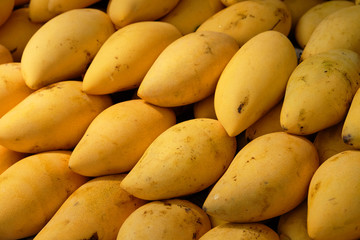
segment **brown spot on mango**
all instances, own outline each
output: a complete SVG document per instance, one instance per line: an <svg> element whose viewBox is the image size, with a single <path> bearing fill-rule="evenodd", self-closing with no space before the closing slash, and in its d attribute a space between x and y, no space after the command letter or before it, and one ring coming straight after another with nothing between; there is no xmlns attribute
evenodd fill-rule
<svg viewBox="0 0 360 240"><path fill-rule="evenodd" d="M99 238L97 232L95 232L95 234L94 232L90 238L86 238L82 240L99 240Z"/></svg>
<svg viewBox="0 0 360 240"><path fill-rule="evenodd" d="M249 97L247 96L242 100L244 101L241 101L237 109L238 113L241 113L248 104L249 100Z"/></svg>

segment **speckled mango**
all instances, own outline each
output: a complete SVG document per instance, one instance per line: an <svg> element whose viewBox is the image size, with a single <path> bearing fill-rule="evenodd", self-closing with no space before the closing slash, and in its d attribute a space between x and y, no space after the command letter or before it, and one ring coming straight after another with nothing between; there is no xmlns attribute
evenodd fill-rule
<svg viewBox="0 0 360 240"><path fill-rule="evenodd" d="M107 95L98 96L85 94L81 89L82 85L81 81L68 80L59 82L37 90L28 96L1 117L0 122L0 144L14 151L29 153L35 153L53 150L72 150L82 137L92 120L101 112L108 107L112 105L112 99Z"/></svg>
<svg viewBox="0 0 360 240"><path fill-rule="evenodd" d="M308 214L307 219L308 233L311 239L325 240L330 239L334 240L355 239L360 239L360 204L358 200L360 192L360 151L354 150L346 150L331 157L321 164L314 174L309 186L308 197Z"/></svg>
<svg viewBox="0 0 360 240"><path fill-rule="evenodd" d="M145 240L150 240L154 239L161 240L190 240L188 239L197 240L211 229L210 220L204 211L198 206L188 200L178 199L169 199L171 200L153 201L148 203L138 208L125 220L120 229L117 236L116 240L136 240L140 239Z"/></svg>
<svg viewBox="0 0 360 240"><path fill-rule="evenodd" d="M73 192L65 201L54 215L34 238L34 240L62 240L85 239L116 239L117 234L121 226L127 217L135 210L147 202L132 196L118 186L126 174L115 174L94 178L85 183Z"/></svg>
<svg viewBox="0 0 360 240"><path fill-rule="evenodd" d="M170 127L176 124L176 117L173 110L152 105L140 99L135 99L117 103L104 110L92 121L83 136L75 147L69 161L69 167L74 171L80 174L88 176L97 176L128 172L130 171L141 157L147 148L153 141L158 136Z"/></svg>
<svg viewBox="0 0 360 240"><path fill-rule="evenodd" d="M204 189L215 183L227 168L234 156L236 149L236 139L227 135L221 124L216 119L202 118L197 119L192 119L178 123L168 129L161 134L151 143L142 156L121 183L122 187L131 194L139 198L150 200L156 200L173 198L187 195L199 192Z"/></svg>
<svg viewBox="0 0 360 240"><path fill-rule="evenodd" d="M256 222L265 220L279 216L291 210L300 204L306 197L309 184L312 176L319 165L318 157L316 149L312 143L306 138L289 134L284 132L273 132L258 137L247 144L238 152L229 167L219 180L217 181L204 201L203 208L207 214L231 222Z"/></svg>
<svg viewBox="0 0 360 240"><path fill-rule="evenodd" d="M338 123L344 119L350 106L353 97L360 84L360 55L353 51L348 49L333 49L326 52L320 53L307 58L303 61L295 68L290 77L287 84L280 116L280 123L282 128L287 132L300 135L307 135L312 134Z"/></svg>

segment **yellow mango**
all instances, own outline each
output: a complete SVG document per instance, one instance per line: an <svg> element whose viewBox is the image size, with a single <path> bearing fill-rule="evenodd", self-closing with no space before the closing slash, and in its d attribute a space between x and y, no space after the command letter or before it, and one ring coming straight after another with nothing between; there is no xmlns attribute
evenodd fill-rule
<svg viewBox="0 0 360 240"><path fill-rule="evenodd" d="M10 110L16 105L32 93L34 90L31 89L26 85L22 76L20 63L16 62L12 62L14 63L2 64L0 66L0 103L1 101L0 110L0 118L6 113Z"/></svg>
<svg viewBox="0 0 360 240"><path fill-rule="evenodd" d="M3 0L1 1L0 2L0 26L4 24L8 19L12 13L14 9L15 1L16 0Z"/></svg>
<svg viewBox="0 0 360 240"><path fill-rule="evenodd" d="M131 194L139 198L150 200L156 200L172 198L192 194L203 190L216 182L227 168L234 156L236 148L236 139L227 135L224 129L218 121L214 119L204 118L199 119L191 119L178 123L161 133L150 145L136 164L130 171L121 183L122 187Z"/></svg>
<svg viewBox="0 0 360 240"><path fill-rule="evenodd" d="M233 38L223 33L210 32L196 32L185 35L176 40L164 49L147 72L140 85L137 92L139 97L155 105L166 107L174 107L186 105L199 101L209 96L214 93L219 77L221 73L229 61L238 50L239 46Z"/></svg>
<svg viewBox="0 0 360 240"><path fill-rule="evenodd" d="M54 17L58 15L58 13L49 11L48 6L49 0L30 0L29 3L28 7L29 9L29 19L33 22L40 23L44 23L48 21Z"/></svg>
<svg viewBox="0 0 360 240"><path fill-rule="evenodd" d="M179 2L179 0L169 0L165 1L161 0L154 0L150 1L144 0L109 0L106 12L111 19L117 29L119 29L131 23L143 21L151 21L159 19L169 13Z"/></svg>
<svg viewBox="0 0 360 240"><path fill-rule="evenodd" d="M286 87L285 94L280 116L280 123L283 129L290 133L301 135L307 135L312 134L338 123L345 118L353 97L360 84L360 55L351 50L345 49L332 49L332 50L314 55L306 59L299 64L292 73L289 79Z"/></svg>
<svg viewBox="0 0 360 240"><path fill-rule="evenodd" d="M82 185L77 189L67 198L54 215L33 239L36 240L63 240L86 239L116 239L119 229L127 217L135 210L147 202L132 196L118 186L126 174L117 174L98 177L92 179Z"/></svg>
<svg viewBox="0 0 360 240"><path fill-rule="evenodd" d="M292 30L293 28L294 30L298 23L300 18L311 8L326 1L327 0L305 0L307 1L301 0L284 0L283 2L285 3L289 10L291 15L292 23Z"/></svg>
<svg viewBox="0 0 360 240"><path fill-rule="evenodd" d="M193 106L193 110L194 118L208 118L217 119L214 106L214 94L209 95L211 96L206 97L206 98L194 103Z"/></svg>
<svg viewBox="0 0 360 240"><path fill-rule="evenodd" d="M309 39L302 53L300 61L302 61L311 56L319 53L328 51L332 49L348 49L356 52L360 54L360 31L357 30L360 28L360 5L353 5L355 6L346 7L334 12L323 19L314 30Z"/></svg>
<svg viewBox="0 0 360 240"><path fill-rule="evenodd" d="M15 163L24 158L28 156L28 154L17 152L10 150L1 145L0 146L0 175L11 166Z"/></svg>
<svg viewBox="0 0 360 240"><path fill-rule="evenodd" d="M203 31L213 31L226 33L234 38L238 43L241 46L251 38L260 33L265 31L272 30L280 32L287 36L289 34L291 27L291 17L290 12L284 2L280 0L250 0L248 1L241 1L225 8L219 11L202 23L196 31L198 32Z"/></svg>
<svg viewBox="0 0 360 240"><path fill-rule="evenodd" d="M213 216L209 215L208 214L211 224L212 228L213 228L224 223L229 223L226 221Z"/></svg>
<svg viewBox="0 0 360 240"><path fill-rule="evenodd" d="M278 234L272 229L266 225L261 223L225 223L211 229L202 236L199 240L209 240L228 239L232 239L261 240L279 240Z"/></svg>
<svg viewBox="0 0 360 240"><path fill-rule="evenodd" d="M108 15L101 10L90 8L83 8L70 10L55 17L43 24L33 35L25 47L21 60L22 73L25 81L28 86L33 89L38 89L45 86L59 81L78 78L85 72L89 64L102 45L109 36L114 33L115 29Z"/></svg>
<svg viewBox="0 0 360 240"><path fill-rule="evenodd" d="M295 48L287 37L280 32L272 30L261 33L252 38L238 50L226 66L221 74L215 91L214 102L215 111L218 119L224 127L230 136L236 136L246 129L263 116L272 108L282 100L288 79L290 75L297 65L297 58Z"/></svg>
<svg viewBox="0 0 360 240"><path fill-rule="evenodd" d="M214 216L226 221L233 222L256 222L265 220L279 216L293 209L306 199L308 188L311 178L319 164L316 149L312 143L304 137L292 135L284 132L273 132L261 136L246 144L237 154L226 171L215 184L206 198L203 204L203 208L208 215Z"/></svg>
<svg viewBox="0 0 360 240"><path fill-rule="evenodd" d="M0 46L0 65L3 64L13 62L13 58L11 53L9 49L3 45L1 43Z"/></svg>
<svg viewBox="0 0 360 240"><path fill-rule="evenodd" d="M358 149L360 148L360 128L358 125L360 109L360 91L358 88L352 100L348 111L346 115L341 133L342 139L344 143L345 143L351 147Z"/></svg>
<svg viewBox="0 0 360 240"><path fill-rule="evenodd" d="M47 8L49 12L55 13L59 14L73 9L89 7L93 4L94 4L101 1L102 0L79 0L75 1L61 0L46 0L48 1Z"/></svg>
<svg viewBox="0 0 360 240"><path fill-rule="evenodd" d="M44 23L38 23L32 22L29 18L29 7L23 7L15 9L14 10L8 19L4 24L0 26L0 43L9 49L12 55L14 62L20 62L22 55L24 49L27 43L32 36Z"/></svg>
<svg viewBox="0 0 360 240"><path fill-rule="evenodd" d="M311 239L322 240L330 240L360 239L360 204L358 200L360 196L360 151L354 150L346 150L331 157L321 164L314 174L309 186L308 199L308 215L307 219L308 233Z"/></svg>
<svg viewBox="0 0 360 240"><path fill-rule="evenodd" d="M283 1L288 9L289 12L291 17L291 28L295 28L298 22L302 15L306 13L312 7L325 1L326 0L305 0L307 1L299 0L283 0ZM222 3L226 6L230 6L236 3L241 2L246 0L221 0Z"/></svg>
<svg viewBox="0 0 360 240"><path fill-rule="evenodd" d="M108 38L101 47L86 71L83 80L83 90L90 94L107 94L137 88L140 84L148 70L163 50L171 43L182 36L180 32L172 24L156 21L145 21L130 24L118 30Z"/></svg>
<svg viewBox="0 0 360 240"><path fill-rule="evenodd" d="M336 0L338 1L319 1L319 3L314 6L306 11L305 13L301 15L294 29L294 32L296 41L302 49L305 47L314 30L324 18L338 10L346 7L353 6L355 2L347 1L342 1ZM305 2L303 1L297 1L302 4Z"/></svg>
<svg viewBox="0 0 360 240"><path fill-rule="evenodd" d="M282 101L281 101L262 117L250 126L245 130L245 136L247 141L249 142L253 140L258 137L268 133L282 131L283 129L281 128L280 121L280 114L282 106Z"/></svg>
<svg viewBox="0 0 360 240"><path fill-rule="evenodd" d="M174 25L184 35L193 32L195 32L198 27L205 21L210 17L219 11L225 8L223 4L222 4L220 0L181 0L169 13L159 20L170 23Z"/></svg>
<svg viewBox="0 0 360 240"><path fill-rule="evenodd" d="M20 152L31 153L53 150L68 150L74 148L83 135L90 123L99 113L112 104L111 98L106 95L100 96L88 95L81 91L82 82L78 81L71 81L69 80L56 83L38 90L28 96L4 115L0 120L0 144L12 150Z"/></svg>
<svg viewBox="0 0 360 240"><path fill-rule="evenodd" d="M322 163L332 156L343 151L348 150L352 150L356 149L355 147L350 145L350 144L345 143L342 136L342 132L344 124L344 121L339 122L339 123L325 129L318 131L315 136L314 140L314 144L317 149L319 155L319 159L320 163Z"/></svg>
<svg viewBox="0 0 360 240"><path fill-rule="evenodd" d="M280 240L313 240L309 236L307 230L307 200L306 200L292 210L280 216L277 226L277 231L280 237Z"/></svg>
<svg viewBox="0 0 360 240"><path fill-rule="evenodd" d="M209 218L200 207L189 201L180 199L169 199L171 200L153 201L148 203L135 210L124 222L120 228L117 236L117 240L139 240L137 239L148 240L154 239L161 240L186 240L190 239L197 240L205 233L211 229Z"/></svg>
<svg viewBox="0 0 360 240"><path fill-rule="evenodd" d="M92 121L81 139L74 149L69 161L69 166L73 171L86 176L96 176L127 172L133 168L133 167L143 154L148 146L152 143L157 136L176 123L176 117L173 110L152 105L139 99L120 102L113 105L103 111Z"/></svg>
<svg viewBox="0 0 360 240"><path fill-rule="evenodd" d="M70 194L83 184L88 181L88 178L74 173L68 167L68 161L71 151L50 151L31 155L15 163L0 175L0 239L19 239L32 236L39 232L60 207Z"/></svg>

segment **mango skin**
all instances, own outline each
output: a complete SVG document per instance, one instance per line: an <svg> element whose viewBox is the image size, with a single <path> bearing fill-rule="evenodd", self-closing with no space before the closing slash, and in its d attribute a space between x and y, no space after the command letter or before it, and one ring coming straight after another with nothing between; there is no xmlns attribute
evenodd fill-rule
<svg viewBox="0 0 360 240"><path fill-rule="evenodd" d="M139 97L155 105L166 107L175 107L187 105L201 100L209 96L214 93L219 77L221 73L234 54L238 51L239 47L235 40L226 34L217 32L205 31L201 32L196 32L185 35L171 43L157 58L144 77L138 89L137 94Z"/></svg>
<svg viewBox="0 0 360 240"><path fill-rule="evenodd" d="M262 32L272 30L280 32L286 36L289 34L291 27L291 16L289 10L283 1L277 0L253 0L249 1L241 1L225 8L219 11L210 17L200 25L196 32L205 31L213 31L226 33L234 38L238 43L240 47L251 38Z"/></svg>
<svg viewBox="0 0 360 240"><path fill-rule="evenodd" d="M134 240L138 239L149 240L153 239L164 240L172 239L175 240L185 240L192 239L197 240L205 233L211 229L210 221L208 217L201 208L188 200L178 199L168 199L170 200L154 201L150 202L138 208L125 220L118 233L117 240Z"/></svg>
<svg viewBox="0 0 360 240"><path fill-rule="evenodd" d="M328 239L336 240L351 239L356 239L360 238L360 206L359 202L360 176L360 164L359 160L360 154L359 150L346 150L331 157L324 162L320 166L314 174L309 186L308 199L308 214L307 219L309 236L313 239L323 240Z"/></svg>
<svg viewBox="0 0 360 240"><path fill-rule="evenodd" d="M217 119L214 106L214 94L213 94L193 104L193 112L194 118L206 118Z"/></svg>
<svg viewBox="0 0 360 240"><path fill-rule="evenodd" d="M69 166L73 171L86 176L97 176L128 172L130 171L141 157L147 148L159 135L170 127L176 124L176 118L174 110L155 106L140 99L134 99L115 104L106 109L97 116L90 124L83 136L75 147L69 161Z"/></svg>
<svg viewBox="0 0 360 240"><path fill-rule="evenodd" d="M328 51L332 49L348 49L356 52L360 55L360 33L358 30L360 26L360 5L353 5L355 6L346 7L332 13L322 20L314 30L305 47L300 58L300 62L311 56L319 53Z"/></svg>
<svg viewBox="0 0 360 240"><path fill-rule="evenodd" d="M50 151L32 155L22 159L11 166L0 175L0 202L1 206L0 213L0 233L1 239L19 239L32 236L39 232L60 207L70 194L83 184L87 182L88 178L77 174L71 171L67 166L71 151Z"/></svg>
<svg viewBox="0 0 360 240"><path fill-rule="evenodd" d="M0 145L0 175L7 169L15 163L20 160L28 156L28 154L16 152L8 149Z"/></svg>
<svg viewBox="0 0 360 240"><path fill-rule="evenodd" d="M351 146L351 145L344 142L342 134L344 123L344 121L342 121L337 124L325 129L320 131L316 133L314 140L314 144L317 149L319 155L319 159L320 163L322 163L332 156L343 151L348 150L355 150L356 148L355 146Z"/></svg>
<svg viewBox="0 0 360 240"><path fill-rule="evenodd" d="M101 10L90 8L83 8L70 10L54 17L41 26L32 36L29 40L24 49L21 59L22 74L27 85L32 89L36 90L40 88L59 81L80 78L85 72L88 66L102 45L109 36L114 33L115 29L108 15Z"/></svg>
<svg viewBox="0 0 360 240"><path fill-rule="evenodd" d="M83 80L83 89L86 93L93 94L107 94L137 88L140 84L148 70L163 50L171 43L182 36L182 35L176 27L168 23L156 21L145 21L136 23L130 24L118 30L114 33L105 41L92 61L89 67L86 71Z"/></svg>
<svg viewBox="0 0 360 240"><path fill-rule="evenodd" d="M215 111L218 119L222 124L230 136L234 136L238 135L263 116L272 108L281 101L284 95L287 82L292 72L297 65L297 58L294 46L285 35L277 31L272 30L260 33L244 44L235 54L226 66L220 76L215 90L214 101Z"/></svg>
<svg viewBox="0 0 360 240"><path fill-rule="evenodd" d="M266 225L261 223L223 223L213 228L203 235L199 240L206 240L229 239L237 239L258 240L280 240L279 235L272 229Z"/></svg>
<svg viewBox="0 0 360 240"><path fill-rule="evenodd" d="M14 10L8 19L4 24L0 26L0 43L8 48L12 54L14 62L20 62L25 47L29 40L33 35L44 23L38 23L32 22L29 18L29 7L21 7Z"/></svg>
<svg viewBox="0 0 360 240"><path fill-rule="evenodd" d="M14 9L15 4L15 0L2 0L0 4L0 26L4 24L7 21Z"/></svg>
<svg viewBox="0 0 360 240"><path fill-rule="evenodd" d="M73 192L66 200L50 220L33 239L36 240L46 240L50 239L55 240L90 239L116 239L117 234L122 224L129 215L135 210L147 202L132 196L118 186L126 174L117 174L98 177L92 179L85 183Z"/></svg>
<svg viewBox="0 0 360 240"><path fill-rule="evenodd" d="M121 187L136 197L148 200L157 200L173 198L187 195L199 192L213 184L223 173L233 159L236 149L236 138L228 136L222 126L217 120L204 118L192 119L178 123L168 129L161 134L151 143L142 156L121 183Z"/></svg>
<svg viewBox="0 0 360 240"><path fill-rule="evenodd" d="M221 10L225 7L220 0L181 0L169 13L159 20L173 24L183 35L193 32L195 32L198 27L205 21L214 14Z"/></svg>
<svg viewBox="0 0 360 240"><path fill-rule="evenodd" d="M294 31L296 42L299 44L300 48L304 49L312 34L315 29L323 19L332 13L336 11L346 7L353 6L355 2L347 1L329 1L317 0L318 4L314 5L303 14L299 18L298 23L294 27ZM304 1L297 1L303 5Z"/></svg>
<svg viewBox="0 0 360 240"><path fill-rule="evenodd" d="M44 151L57 150L68 150L73 149L85 132L91 121L102 111L113 104L110 96L106 95L98 96L92 95L88 95L81 91L82 83L79 81L68 80L70 81L62 81L40 89L32 93L9 111L0 119L0 144L14 151L29 153L36 153Z"/></svg>
<svg viewBox="0 0 360 240"><path fill-rule="evenodd" d="M262 117L250 126L245 130L245 137L247 141L248 142L249 142L258 137L265 134L273 132L283 131L280 124L280 114L282 106L282 100Z"/></svg>
<svg viewBox="0 0 360 240"><path fill-rule="evenodd" d="M170 0L166 1L160 0L154 0L150 2L146 0L109 0L107 7L106 12L117 29L121 28L132 23L143 21L153 21L159 19L169 13L179 2L179 0Z"/></svg>
<svg viewBox="0 0 360 240"><path fill-rule="evenodd" d="M360 108L360 92L358 88L352 100L344 121L341 132L341 138L343 142L351 148L360 149L360 129L358 125Z"/></svg>
<svg viewBox="0 0 360 240"><path fill-rule="evenodd" d="M280 240L313 240L309 236L307 230L307 200L305 200L292 210L280 216L277 227L277 231L280 237Z"/></svg>
<svg viewBox="0 0 360 240"><path fill-rule="evenodd" d="M10 110L16 105L32 93L34 90L30 89L25 83L21 73L21 64L18 62L11 62L13 63L0 64L0 102L2 103L0 107L0 117L1 117Z"/></svg>
<svg viewBox="0 0 360 240"><path fill-rule="evenodd" d="M246 144L237 154L226 171L213 187L204 202L203 207L207 214L231 222L256 222L261 221L282 215L299 205L306 197L309 184L312 176L319 165L316 149L310 141L305 138L293 135L283 132L273 132L261 136ZM296 189L295 193L292 189Z"/></svg>
<svg viewBox="0 0 360 240"><path fill-rule="evenodd" d="M283 104L280 115L280 123L282 128L287 132L299 135L307 135L312 134L338 123L345 118L350 106L351 102L360 83L360 55L353 51L348 49L333 49L307 58L298 65L291 74L287 83Z"/></svg>

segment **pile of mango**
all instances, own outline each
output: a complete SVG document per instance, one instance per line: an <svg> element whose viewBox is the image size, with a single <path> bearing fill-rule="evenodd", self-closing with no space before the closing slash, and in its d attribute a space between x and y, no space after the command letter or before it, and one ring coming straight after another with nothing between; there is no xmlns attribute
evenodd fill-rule
<svg viewBox="0 0 360 240"><path fill-rule="evenodd" d="M88 0L0 0L0 240L28 239L41 240L162 240L260 239L265 240L360 240L360 1L332 0Z"/></svg>

